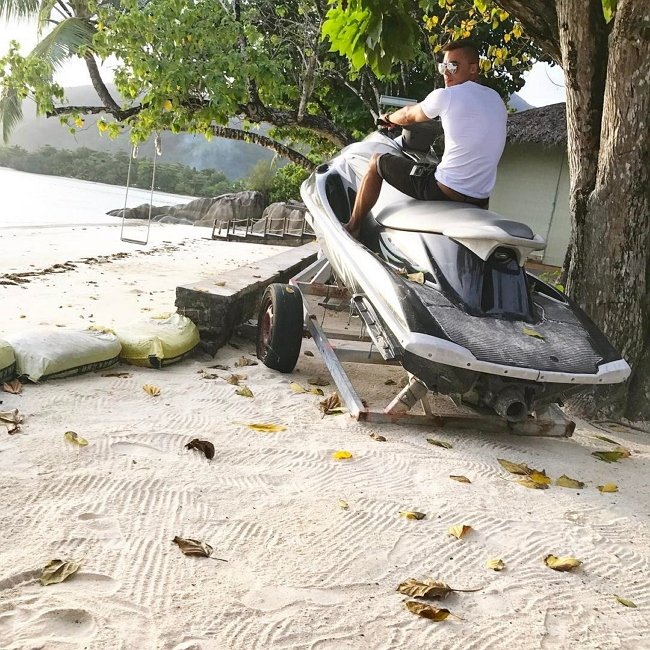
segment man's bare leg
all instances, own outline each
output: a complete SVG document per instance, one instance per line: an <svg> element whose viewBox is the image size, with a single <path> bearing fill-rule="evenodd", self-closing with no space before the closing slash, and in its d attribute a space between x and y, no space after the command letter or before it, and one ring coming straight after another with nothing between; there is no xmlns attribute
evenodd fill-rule
<svg viewBox="0 0 650 650"><path fill-rule="evenodd" d="M380 155L375 153L371 157L368 168L360 184L356 197L350 220L346 226L347 231L356 239L358 239L363 220L368 213L377 202L382 186L383 180L378 171L377 164Z"/></svg>

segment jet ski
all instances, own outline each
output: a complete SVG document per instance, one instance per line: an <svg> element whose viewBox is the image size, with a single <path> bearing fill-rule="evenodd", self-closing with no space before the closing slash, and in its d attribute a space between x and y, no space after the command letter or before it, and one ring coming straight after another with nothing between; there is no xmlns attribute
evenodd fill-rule
<svg viewBox="0 0 650 650"><path fill-rule="evenodd" d="M363 222L359 242L349 235L344 226L349 220L359 184L373 153L393 153L421 162L432 161L433 131L422 124L397 135L384 129L370 134L365 140L349 145L328 163L320 165L301 187L301 194L308 211L307 217L338 284L348 289L353 307L364 320L373 343L386 361L399 363L432 392L451 396L484 411L495 412L509 422L520 422L541 409L591 386L624 382L631 368L584 312L561 291L525 270L528 254L545 249L546 242L527 225L467 203L415 201L384 182L378 202Z"/></svg>

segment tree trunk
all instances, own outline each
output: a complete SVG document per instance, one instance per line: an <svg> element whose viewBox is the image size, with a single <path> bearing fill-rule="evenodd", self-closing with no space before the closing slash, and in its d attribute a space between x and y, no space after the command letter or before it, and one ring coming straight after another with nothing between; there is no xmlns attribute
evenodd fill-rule
<svg viewBox="0 0 650 650"><path fill-rule="evenodd" d="M604 331L634 369L627 391L615 391L619 413L635 419L650 417L650 264L650 182L648 164L650 157L650 16L644 3L633 0L618 0L615 22L609 41L609 73L604 94L603 123L594 189L586 198L582 221L576 221L577 235L569 278L570 290L591 317Z"/></svg>

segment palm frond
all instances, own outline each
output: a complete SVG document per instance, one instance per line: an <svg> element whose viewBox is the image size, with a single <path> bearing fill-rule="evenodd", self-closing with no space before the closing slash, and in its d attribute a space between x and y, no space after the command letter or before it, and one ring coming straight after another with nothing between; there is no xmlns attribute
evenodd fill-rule
<svg viewBox="0 0 650 650"><path fill-rule="evenodd" d="M52 12L54 8L57 3L57 0L42 0L39 7L38 16L38 27L39 33L48 25L51 18Z"/></svg>
<svg viewBox="0 0 650 650"><path fill-rule="evenodd" d="M0 19L10 20L16 18L27 18L32 17L38 14L40 5L40 0L0 0Z"/></svg>
<svg viewBox="0 0 650 650"><path fill-rule="evenodd" d="M80 55L80 48L92 45L92 40L96 30L87 20L75 17L70 17L57 24L34 48L31 55L47 60L54 68L58 67L67 59L75 55Z"/></svg>
<svg viewBox="0 0 650 650"><path fill-rule="evenodd" d="M9 137L13 129L22 119L23 114L22 107L22 101L18 96L16 89L11 87L5 87L0 98L0 123L2 127L2 135L4 144L8 143Z"/></svg>

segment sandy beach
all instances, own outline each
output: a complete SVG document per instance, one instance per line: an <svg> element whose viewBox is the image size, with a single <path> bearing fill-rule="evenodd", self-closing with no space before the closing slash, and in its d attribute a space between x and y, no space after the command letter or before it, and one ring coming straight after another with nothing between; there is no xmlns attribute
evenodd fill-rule
<svg viewBox="0 0 650 650"><path fill-rule="evenodd" d="M332 650L352 649L637 648L650 648L650 436L638 429L580 423L571 439L524 438L501 434L362 424L344 414L321 416L318 395L293 392L289 383L330 378L311 341L305 341L296 371L286 376L259 365L235 367L242 356L255 360L253 343L236 339L212 357L201 353L163 371L120 365L111 370L24 386L21 394L0 392L0 410L18 409L26 418L20 433L0 437L0 647L15 650L47 648L210 650L295 649ZM0 284L0 337L32 326L75 327L119 324L174 310L174 288L279 253L279 248L209 241L207 229L154 224L147 248L120 242L118 225L3 229L1 275L34 271L28 282ZM432 604L458 616L437 623L410 613L396 587L406 579L432 577L460 591ZM554 480L563 474L585 483L584 488L527 489L499 465L498 457L545 471ZM389 400L395 392L385 381L402 381L400 368L352 368L361 396ZM43 587L38 580L42 568L53 558L81 560L81 569L66 582ZM205 541L214 548L213 559L185 556L171 540L177 536ZM607 436L630 450L631 456L610 464L591 454L613 446L595 436ZM542 562L548 554L577 557L583 564L571 572L555 572ZM195 437L211 441L217 450L212 461L184 445ZM242 374L254 397L241 397L223 378L235 371ZM70 429L90 442L85 448L73 446L63 438ZM462 539L452 538L447 529L458 524L472 527ZM278 424L284 430L263 434L248 424ZM501 559L506 567L498 572L485 567L490 559ZM153 398L142 389L144 383L159 386L161 395ZM405 519L400 511L425 512L422 520ZM602 494L596 486L615 483L619 491ZM353 454L347 461L332 458L339 449ZM447 449L427 442L428 437L451 444ZM450 475L466 476L470 484L449 479ZM637 606L627 608L615 595Z"/></svg>

